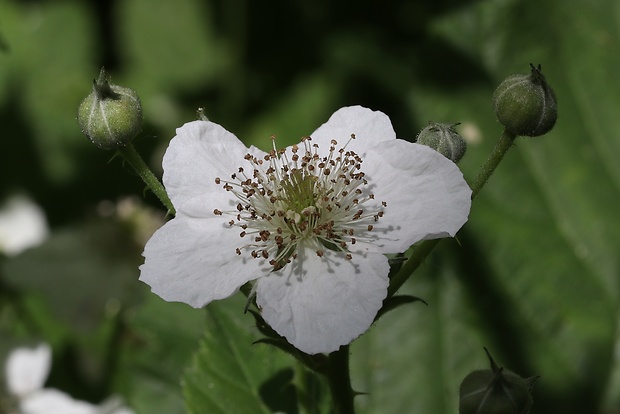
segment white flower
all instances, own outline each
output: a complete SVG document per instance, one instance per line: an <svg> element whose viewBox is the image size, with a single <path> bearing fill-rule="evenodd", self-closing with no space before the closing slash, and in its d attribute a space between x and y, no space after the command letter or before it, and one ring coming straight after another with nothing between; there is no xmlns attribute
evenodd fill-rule
<svg viewBox="0 0 620 414"><path fill-rule="evenodd" d="M103 409L95 405L86 402L75 400L68 395L58 390L50 388L42 388L49 373L51 362L51 350L48 344L42 344L33 349L23 348L18 348L10 353L5 366L5 374L9 393L17 399L19 409L21 414L102 414L106 413L115 414L130 414L133 412L115 403L115 407Z"/></svg>
<svg viewBox="0 0 620 414"><path fill-rule="evenodd" d="M15 196L6 201L0 211L0 251L9 256L14 256L29 248L34 247L42 243L47 237L49 232L47 222L43 210L36 204L29 199L23 196Z"/></svg>
<svg viewBox="0 0 620 414"><path fill-rule="evenodd" d="M51 350L48 345L42 344L35 349L17 348L10 353L5 365L5 373L9 392L14 395L20 397L24 397L42 388L49 373L51 361Z"/></svg>
<svg viewBox="0 0 620 414"><path fill-rule="evenodd" d="M390 120L385 114L360 107L347 107L339 110L322 126L298 145L266 153L254 147L247 148L232 134L214 122L194 121L179 128L164 157L164 183L177 212L176 217L160 228L146 244L140 278L165 300L184 302L199 308L214 300L228 297L246 282L256 279L257 302L266 321L298 349L311 354L333 351L350 342L369 328L386 295L389 266L384 254L402 252L419 240L453 236L468 218L471 192L455 164L430 148L396 139Z"/></svg>

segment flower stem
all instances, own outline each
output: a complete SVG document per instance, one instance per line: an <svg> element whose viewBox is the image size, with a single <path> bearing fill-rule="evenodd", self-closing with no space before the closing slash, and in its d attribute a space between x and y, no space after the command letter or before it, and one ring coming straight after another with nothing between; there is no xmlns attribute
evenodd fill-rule
<svg viewBox="0 0 620 414"><path fill-rule="evenodd" d="M472 190L472 201L486 183L497 167L510 147L513 145L516 135L506 130L504 130L499 140L493 149L487 161L478 174L478 175L474 181L470 186Z"/></svg>
<svg viewBox="0 0 620 414"><path fill-rule="evenodd" d="M505 154L514 142L516 135L505 130L493 149L488 159L479 172L476 178L470 186L472 190L471 200L473 200L484 186L491 176L503 158ZM427 240L415 247L411 256L401 269L390 281L387 298L393 296L398 290L420 265L439 243L442 239L436 239L432 240Z"/></svg>
<svg viewBox="0 0 620 414"><path fill-rule="evenodd" d="M341 346L339 350L331 353L328 359L326 375L332 398L335 414L354 414L354 401L355 393L352 388L349 367L349 345Z"/></svg>
<svg viewBox="0 0 620 414"><path fill-rule="evenodd" d="M135 149L135 148L131 143L117 150L132 167L144 182L159 199L168 210L168 213L174 215L176 214L175 208L169 198L165 189L161 183L155 176Z"/></svg>

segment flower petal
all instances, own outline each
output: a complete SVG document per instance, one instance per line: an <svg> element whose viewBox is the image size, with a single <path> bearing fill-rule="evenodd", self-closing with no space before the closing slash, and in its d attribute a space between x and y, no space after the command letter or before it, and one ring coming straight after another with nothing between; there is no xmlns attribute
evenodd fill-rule
<svg viewBox="0 0 620 414"><path fill-rule="evenodd" d="M399 140L381 143L368 152L361 169L366 173L373 193L377 202L386 201L385 215L379 219L370 234L379 237L374 246L368 246L371 251L379 251L383 253L395 253L404 251L417 241L452 236L458 231L467 220L471 204L471 191L458 167L444 156L428 147Z"/></svg>
<svg viewBox="0 0 620 414"><path fill-rule="evenodd" d="M45 389L38 391L22 400L20 404L20 412L24 414L99 414L98 407L89 403L83 401L75 400L66 394L55 389Z"/></svg>
<svg viewBox="0 0 620 414"><path fill-rule="evenodd" d="M98 414L136 414L133 410L125 406L124 405L123 401L120 397L113 395L100 404L98 408Z"/></svg>
<svg viewBox="0 0 620 414"><path fill-rule="evenodd" d="M44 211L36 204L28 198L24 196L12 196L0 209L0 251L8 256L14 256L29 248L34 247L40 244L48 237L49 231Z"/></svg>
<svg viewBox="0 0 620 414"><path fill-rule="evenodd" d="M352 260L346 260L343 254L325 249L323 257L318 257L315 249L307 245L299 246L297 258L279 272L272 273L258 281L257 292L257 303L261 307L264 319L280 334L286 337L289 342L302 351L311 354L336 351L340 346L349 343L369 328L386 295L388 283L387 277L389 266L386 257L380 254L354 255Z"/></svg>
<svg viewBox="0 0 620 414"><path fill-rule="evenodd" d="M151 286L153 292L168 301L180 301L197 308L203 306L212 301L230 296L242 285L248 281L262 275L261 266L268 269L263 260L249 258L249 255L237 256L235 252L244 242L235 228L230 228L223 218L201 219L194 219L187 217L177 217L167 223L155 233L147 243L144 251L145 263L140 267L141 273L140 280Z"/></svg>
<svg viewBox="0 0 620 414"><path fill-rule="evenodd" d="M46 344L40 344L37 348L33 349L23 348L17 348L11 352L6 362L5 373L9 392L17 396L23 396L33 392L42 388L49 373L51 362L51 348Z"/></svg>
<svg viewBox="0 0 620 414"><path fill-rule="evenodd" d="M163 181L169 196L178 214L183 214L195 217L212 217L214 209L224 210L235 205L234 196L214 182L216 177L226 180L242 166L249 165L243 157L250 152L243 143L231 133L219 125L212 122L196 121L185 124L177 130L177 135L172 139L163 159ZM260 152L257 148L253 152Z"/></svg>
<svg viewBox="0 0 620 414"><path fill-rule="evenodd" d="M322 148L325 156L333 138L336 140L339 146L344 146L350 138L351 134L355 134L356 139L351 141L347 146L347 150L351 150L362 156L365 154L366 150L373 147L379 143L385 141L395 140L396 136L389 117L380 111L373 111L367 108L359 106L353 106L351 107L344 107L338 110L330 117L328 121L311 134L313 143L317 144Z"/></svg>

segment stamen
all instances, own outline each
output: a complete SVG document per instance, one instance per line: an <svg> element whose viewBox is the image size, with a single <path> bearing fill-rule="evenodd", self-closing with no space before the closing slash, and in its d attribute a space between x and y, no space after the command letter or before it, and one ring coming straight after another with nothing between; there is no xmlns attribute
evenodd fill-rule
<svg viewBox="0 0 620 414"><path fill-rule="evenodd" d="M315 250L318 257L324 257L325 249L344 252L347 260L352 260L353 256L349 251L351 245L372 240L366 233L373 230L373 223L383 216L387 203L368 204L375 196L363 190L368 183L362 170L362 159L354 152L345 148L356 136L352 134L343 148L337 148L338 142L333 138L326 153L322 156L320 145L312 142L311 137L302 137L301 146L295 145L288 149L278 149L272 136L272 149L260 160L248 153L243 158L249 165L240 167L231 176L231 182L215 178L216 183L235 195L237 203L232 211L214 210L215 216L228 215L234 217L227 222L230 227L241 227L240 237L251 236L248 243L235 249L237 255L249 250L251 258L266 260L275 272L297 258L297 247L304 241L322 247ZM245 170L252 171L251 177L246 174Z"/></svg>

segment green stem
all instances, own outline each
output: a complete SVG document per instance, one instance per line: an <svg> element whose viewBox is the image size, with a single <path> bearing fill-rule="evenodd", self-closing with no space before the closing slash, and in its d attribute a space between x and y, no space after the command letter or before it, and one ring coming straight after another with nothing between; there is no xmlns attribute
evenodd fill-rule
<svg viewBox="0 0 620 414"><path fill-rule="evenodd" d="M499 140L493 149L488 159L479 172L476 178L470 186L472 190L471 200L473 200L484 186L491 176L503 158L508 149L513 145L516 135L504 130ZM388 298L394 295L398 290L413 273L423 262L426 258L443 239L436 239L432 240L427 240L415 247L411 256L401 269L391 280L388 289Z"/></svg>
<svg viewBox="0 0 620 414"><path fill-rule="evenodd" d="M355 393L352 388L349 367L349 345L341 346L339 350L329 354L326 373L334 407L334 414L354 414L354 401Z"/></svg>
<svg viewBox="0 0 620 414"><path fill-rule="evenodd" d="M107 392L111 389L115 374L116 374L119 366L120 358L120 349L126 333L124 317L125 315L124 309L121 307L110 316L111 331L107 340L105 351L103 371L102 373L101 388Z"/></svg>
<svg viewBox="0 0 620 414"><path fill-rule="evenodd" d="M169 214L175 215L176 213L175 209L167 194L166 190L161 183L155 176L135 149L135 148L131 143L126 146L118 149L118 151L133 168L148 187L159 199L168 210Z"/></svg>
<svg viewBox="0 0 620 414"><path fill-rule="evenodd" d="M513 145L516 135L504 129L504 131L493 149L487 161L478 174L478 175L474 181L470 186L472 190L472 200L474 199L486 183L497 167L510 147Z"/></svg>

